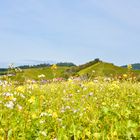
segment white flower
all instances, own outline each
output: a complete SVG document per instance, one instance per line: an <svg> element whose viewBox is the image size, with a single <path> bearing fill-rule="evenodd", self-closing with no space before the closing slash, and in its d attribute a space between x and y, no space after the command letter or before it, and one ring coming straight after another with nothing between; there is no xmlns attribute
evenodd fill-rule
<svg viewBox="0 0 140 140"><path fill-rule="evenodd" d="M14 103L11 101L7 102L4 106L5 106L10 109L13 109L14 107Z"/></svg>
<svg viewBox="0 0 140 140"><path fill-rule="evenodd" d="M45 120L40 120L40 124L44 124L45 122Z"/></svg>
<svg viewBox="0 0 140 140"><path fill-rule="evenodd" d="M20 98L21 96L24 100L25 98L26 97L22 94L20 94Z"/></svg>
<svg viewBox="0 0 140 140"><path fill-rule="evenodd" d="M8 96L6 97L12 96L14 95L8 92L5 93L3 93L3 96Z"/></svg>
<svg viewBox="0 0 140 140"><path fill-rule="evenodd" d="M47 135L45 131L42 131L39 133L46 137Z"/></svg>
<svg viewBox="0 0 140 140"><path fill-rule="evenodd" d="M73 103L75 103L75 101L70 101Z"/></svg>
<svg viewBox="0 0 140 140"><path fill-rule="evenodd" d="M22 110L22 106L18 105L17 106L19 110Z"/></svg>
<svg viewBox="0 0 140 140"><path fill-rule="evenodd" d="M87 87L84 87L83 90L86 91L87 89Z"/></svg>
<svg viewBox="0 0 140 140"><path fill-rule="evenodd" d="M74 95L72 94L70 94L67 96L71 97Z"/></svg>
<svg viewBox="0 0 140 140"><path fill-rule="evenodd" d="M15 102L15 101L18 99L14 98L11 100Z"/></svg>
<svg viewBox="0 0 140 140"><path fill-rule="evenodd" d="M63 93L66 93L66 90L64 88Z"/></svg>
<svg viewBox="0 0 140 140"><path fill-rule="evenodd" d="M11 69L15 68L14 67L14 64L12 62L11 65L10 63L8 67Z"/></svg>
<svg viewBox="0 0 140 140"><path fill-rule="evenodd" d="M42 112L40 115L40 117L47 116L47 113L46 112Z"/></svg>
<svg viewBox="0 0 140 140"><path fill-rule="evenodd" d="M3 84L2 80L1 82L0 80L0 86L4 85Z"/></svg>
<svg viewBox="0 0 140 140"><path fill-rule="evenodd" d="M62 119L58 119L60 118L56 119L60 122L62 122Z"/></svg>
<svg viewBox="0 0 140 140"><path fill-rule="evenodd" d="M73 110L73 113L77 113L79 111L77 110Z"/></svg>
<svg viewBox="0 0 140 140"><path fill-rule="evenodd" d="M87 95L92 96L93 96L93 92L91 92Z"/></svg>
<svg viewBox="0 0 140 140"><path fill-rule="evenodd" d="M77 90L77 93L81 92L79 91L81 90Z"/></svg>
<svg viewBox="0 0 140 140"><path fill-rule="evenodd" d="M62 108L61 113L64 113L66 111L63 109Z"/></svg>
<svg viewBox="0 0 140 140"><path fill-rule="evenodd" d="M95 83L98 83L98 80L96 79L92 81Z"/></svg>
<svg viewBox="0 0 140 140"><path fill-rule="evenodd" d="M45 78L45 75L43 74L39 75L38 74L38 78Z"/></svg>
<svg viewBox="0 0 140 140"><path fill-rule="evenodd" d="M92 73L95 73L95 70L92 70Z"/></svg>
<svg viewBox="0 0 140 140"><path fill-rule="evenodd" d="M4 84L7 85L9 83L6 81L4 81Z"/></svg>
<svg viewBox="0 0 140 140"><path fill-rule="evenodd" d="M65 109L70 109L71 107L70 106L66 106Z"/></svg>

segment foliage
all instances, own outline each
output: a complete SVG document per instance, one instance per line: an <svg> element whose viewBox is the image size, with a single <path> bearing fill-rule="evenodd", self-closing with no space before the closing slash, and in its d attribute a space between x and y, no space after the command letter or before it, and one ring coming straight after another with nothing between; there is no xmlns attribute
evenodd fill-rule
<svg viewBox="0 0 140 140"><path fill-rule="evenodd" d="M51 65L49 64L44 63L44 64L33 65L29 66L31 65L25 65L17 67L17 68L26 69L32 68L36 68L49 67Z"/></svg>
<svg viewBox="0 0 140 140"><path fill-rule="evenodd" d="M69 62L61 62L56 64L58 65L56 66L63 66L68 67L77 66L73 63Z"/></svg>
<svg viewBox="0 0 140 140"><path fill-rule="evenodd" d="M0 68L0 75L5 75L7 73L7 69L5 68Z"/></svg>
<svg viewBox="0 0 140 140"><path fill-rule="evenodd" d="M140 139L140 109L139 104L140 100L140 83L125 81L121 82L113 80L108 82L104 82L104 80L99 81L75 81L73 79L63 82L53 82L49 84L44 85L35 83L26 83L23 85L18 85L18 86L11 82L1 81L0 88L0 140L22 140L26 139L33 140L31 139L38 140L79 140L83 140L87 139L91 140L95 139L99 140L105 139L103 140L130 139Z"/></svg>

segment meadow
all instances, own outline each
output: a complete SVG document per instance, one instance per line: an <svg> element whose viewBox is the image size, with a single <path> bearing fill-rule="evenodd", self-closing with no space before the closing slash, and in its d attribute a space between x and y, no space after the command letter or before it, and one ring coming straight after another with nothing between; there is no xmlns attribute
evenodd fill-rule
<svg viewBox="0 0 140 140"><path fill-rule="evenodd" d="M126 80L121 81L117 80L94 80L84 81L71 79L69 78L68 80L59 82L54 82L43 84L39 82L35 83L28 81L22 85L18 85L10 81L1 81L0 84L0 140L136 140L140 139L140 83Z"/></svg>

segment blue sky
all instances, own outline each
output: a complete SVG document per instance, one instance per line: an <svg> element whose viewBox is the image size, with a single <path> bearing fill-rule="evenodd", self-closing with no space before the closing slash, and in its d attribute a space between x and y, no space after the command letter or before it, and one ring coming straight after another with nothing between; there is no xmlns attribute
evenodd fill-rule
<svg viewBox="0 0 140 140"><path fill-rule="evenodd" d="M105 61L111 62L117 65L127 64L131 63L140 62L140 54L139 56L140 48L140 0L71 0L8 0L0 1L0 67L6 66L9 63L18 63L46 61L50 60L57 61L71 61L77 64L84 63L91 60L95 58L99 58Z"/></svg>

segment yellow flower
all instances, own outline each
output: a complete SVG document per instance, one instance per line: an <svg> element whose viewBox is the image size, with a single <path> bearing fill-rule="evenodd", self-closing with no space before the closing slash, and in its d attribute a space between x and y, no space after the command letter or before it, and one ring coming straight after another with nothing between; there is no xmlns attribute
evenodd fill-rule
<svg viewBox="0 0 140 140"><path fill-rule="evenodd" d="M15 97L12 96L8 96L4 98L7 100L11 100Z"/></svg>
<svg viewBox="0 0 140 140"><path fill-rule="evenodd" d="M29 84L33 83L32 82L29 78L26 82Z"/></svg>
<svg viewBox="0 0 140 140"><path fill-rule="evenodd" d="M43 74L39 75L38 74L38 78L45 78L45 75Z"/></svg>
<svg viewBox="0 0 140 140"><path fill-rule="evenodd" d="M57 118L58 116L56 112L53 112L52 116L53 118Z"/></svg>
<svg viewBox="0 0 140 140"><path fill-rule="evenodd" d="M117 83L113 82L110 86L109 89L113 91L118 90L120 89L119 85Z"/></svg>
<svg viewBox="0 0 140 140"><path fill-rule="evenodd" d="M99 133L94 133L94 138L95 138L99 139L101 136L101 134Z"/></svg>
<svg viewBox="0 0 140 140"><path fill-rule="evenodd" d="M40 99L43 100L46 98L42 95L40 95Z"/></svg>
<svg viewBox="0 0 140 140"><path fill-rule="evenodd" d="M29 102L30 103L34 103L35 101L35 97L34 96L30 96L32 97L28 100Z"/></svg>
<svg viewBox="0 0 140 140"><path fill-rule="evenodd" d="M91 110L91 107L87 106L89 107L86 107L86 110L89 111Z"/></svg>
<svg viewBox="0 0 140 140"><path fill-rule="evenodd" d="M132 65L130 64L128 65L127 66L128 70L131 70L132 69Z"/></svg>
<svg viewBox="0 0 140 140"><path fill-rule="evenodd" d="M34 89L37 89L38 87L37 83L36 85L35 83L33 86Z"/></svg>
<svg viewBox="0 0 140 140"><path fill-rule="evenodd" d="M50 108L48 111L49 114L52 114L53 112Z"/></svg>
<svg viewBox="0 0 140 140"><path fill-rule="evenodd" d="M37 116L34 112L32 115L32 119L36 119L37 117Z"/></svg>
<svg viewBox="0 0 140 140"><path fill-rule="evenodd" d="M90 129L89 131L87 128L83 131L85 131L85 133L88 137L89 139L91 135Z"/></svg>
<svg viewBox="0 0 140 140"><path fill-rule="evenodd" d="M0 133L3 133L4 131L1 127L0 129Z"/></svg>
<svg viewBox="0 0 140 140"><path fill-rule="evenodd" d="M73 81L71 77L70 79L69 77L68 82L72 83Z"/></svg>
<svg viewBox="0 0 140 140"><path fill-rule="evenodd" d="M57 65L55 64L53 64L51 68L52 70L56 70L57 69Z"/></svg>
<svg viewBox="0 0 140 140"><path fill-rule="evenodd" d="M25 88L23 86L19 86L18 88L17 86L17 91L20 92L24 93L25 92Z"/></svg>
<svg viewBox="0 0 140 140"><path fill-rule="evenodd" d="M126 78L128 77L127 74L123 74L123 77Z"/></svg>

